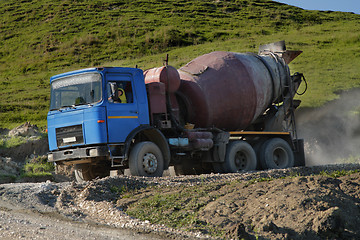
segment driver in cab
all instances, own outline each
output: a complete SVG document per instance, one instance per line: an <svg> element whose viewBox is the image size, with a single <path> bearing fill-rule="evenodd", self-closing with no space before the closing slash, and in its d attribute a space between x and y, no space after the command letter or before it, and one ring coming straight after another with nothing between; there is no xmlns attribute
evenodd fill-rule
<svg viewBox="0 0 360 240"><path fill-rule="evenodd" d="M117 87L114 91L114 93L107 99L111 102L118 103L127 103L127 101L124 89L123 89L119 87Z"/></svg>

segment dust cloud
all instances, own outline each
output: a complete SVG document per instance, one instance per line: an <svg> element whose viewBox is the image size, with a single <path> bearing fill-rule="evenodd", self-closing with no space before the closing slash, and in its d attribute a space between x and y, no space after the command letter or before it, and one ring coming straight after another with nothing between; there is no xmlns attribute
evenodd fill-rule
<svg viewBox="0 0 360 240"><path fill-rule="evenodd" d="M299 138L303 138L305 142L305 148L306 166L342 163L360 163L360 89L355 89L341 93L339 99L330 102L320 108L312 109L305 108L299 109L296 113L296 117L298 133Z"/></svg>

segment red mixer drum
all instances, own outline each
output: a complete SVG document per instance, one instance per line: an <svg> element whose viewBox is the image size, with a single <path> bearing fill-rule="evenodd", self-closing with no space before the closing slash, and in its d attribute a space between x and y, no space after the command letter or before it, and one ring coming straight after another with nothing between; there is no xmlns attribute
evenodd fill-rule
<svg viewBox="0 0 360 240"><path fill-rule="evenodd" d="M214 126L226 130L238 130L245 129L259 117L274 102L280 97L284 87L290 78L288 66L283 59L272 54L266 55L244 54L228 52L213 52L199 57L193 60L183 67L178 70L180 75L181 83L178 92L178 96L186 106L187 111L185 114L188 122L194 123L196 127L210 127Z"/></svg>

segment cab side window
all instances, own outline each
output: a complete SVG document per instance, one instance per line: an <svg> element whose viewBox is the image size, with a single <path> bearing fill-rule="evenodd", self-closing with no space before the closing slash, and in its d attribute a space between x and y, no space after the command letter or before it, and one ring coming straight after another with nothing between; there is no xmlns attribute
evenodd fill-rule
<svg viewBox="0 0 360 240"><path fill-rule="evenodd" d="M108 91L108 101L114 103L133 103L133 91L131 83L131 81L111 81L113 82L109 82L107 87Z"/></svg>

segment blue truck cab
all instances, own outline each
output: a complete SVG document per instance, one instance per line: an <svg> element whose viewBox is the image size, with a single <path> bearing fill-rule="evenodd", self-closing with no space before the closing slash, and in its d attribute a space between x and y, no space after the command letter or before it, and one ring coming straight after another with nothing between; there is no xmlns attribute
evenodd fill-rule
<svg viewBox="0 0 360 240"><path fill-rule="evenodd" d="M103 68L92 68L74 71L53 76L50 80L51 88L51 97L50 110L47 117L48 125L48 134L49 148L48 161L60 164L75 165L75 175L78 181L89 180L97 176L108 175L109 170L113 168L129 168L130 150L134 158L143 158L139 163L135 162L130 164L143 166L131 166L133 175L142 175L157 176L162 174L163 170L169 166L169 151L166 139L160 131L150 126L147 93L142 70L135 68L105 67ZM151 149L152 154L147 154L147 149Z"/></svg>

